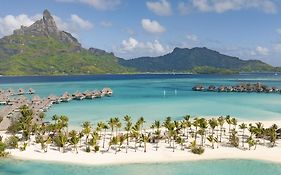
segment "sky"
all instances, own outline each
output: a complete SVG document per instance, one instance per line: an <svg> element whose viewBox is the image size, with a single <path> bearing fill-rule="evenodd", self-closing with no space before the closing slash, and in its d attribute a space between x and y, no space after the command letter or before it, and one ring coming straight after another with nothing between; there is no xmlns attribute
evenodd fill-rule
<svg viewBox="0 0 281 175"><path fill-rule="evenodd" d="M166 54L170 52L176 47L184 48L205 47L215 50L227 55L236 56L242 59L259 59L268 63L274 66L281 66L281 0L23 0L0 0L0 37L12 34L13 30L20 28L21 25L28 26L38 19L42 18L42 12L47 8L53 16L60 30L64 30L69 32L78 39L82 46L86 48L93 47L112 52L117 56L127 59L143 56L157 56Z"/></svg>

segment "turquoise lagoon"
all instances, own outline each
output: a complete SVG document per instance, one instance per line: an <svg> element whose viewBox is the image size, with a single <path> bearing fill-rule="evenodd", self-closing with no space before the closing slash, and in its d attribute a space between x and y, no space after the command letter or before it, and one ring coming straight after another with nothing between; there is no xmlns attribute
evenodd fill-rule
<svg viewBox="0 0 281 175"><path fill-rule="evenodd" d="M44 163L40 162L24 161L15 160L11 161L0 161L0 175L28 175L32 174L41 175L157 175L155 174L164 175L281 175L281 165L267 162L250 160L224 160L204 161L184 162L172 163L150 164L140 164L118 165L96 166L85 166L66 164Z"/></svg>
<svg viewBox="0 0 281 175"><path fill-rule="evenodd" d="M0 88L4 89L11 88L16 89L21 87L27 89L30 87L36 90L37 94L41 97L45 97L51 94L60 95L65 91L70 92L92 90L98 88L109 87L113 89L114 93L113 97L91 100L75 101L54 105L47 113L49 120L53 114L63 114L69 116L72 126L79 126L84 121L96 122L102 120L106 120L111 117L122 117L127 114L132 116L135 119L141 116L145 117L147 121L151 121L169 116L175 119L181 119L183 115L190 114L196 116L210 116L231 115L241 119L250 120L262 120L281 119L281 94L245 93L227 93L205 92L195 92L190 89L195 85L200 84L207 86L212 84L217 86L251 82L251 83L260 82L267 85L281 87L281 75L267 74L250 74L228 75L191 75L181 74L171 75L167 74L141 75L105 75L87 76L31 77L0 77Z"/></svg>
<svg viewBox="0 0 281 175"><path fill-rule="evenodd" d="M192 86L199 84L207 86L211 84L216 85L231 85L243 82L261 82L267 85L281 87L281 76L272 74L255 74L223 75L166 75L115 75L81 76L43 77L0 77L0 89L12 88L16 89L20 87L27 89L31 87L36 90L38 95L45 97L51 94L59 95L66 91L72 93L78 90L83 91L106 87L112 88L114 92L113 97L93 100L74 101L54 105L47 113L49 120L53 114L64 114L69 116L72 126L79 126L83 121L87 120L94 122L101 120L106 120L110 117L121 117L127 114L132 116L135 119L143 115L149 122L158 119L162 119L167 116L175 117L173 119L181 119L183 115L188 114L199 116L222 115L231 115L246 120L268 120L281 119L281 94L234 93L224 93L194 92L191 90ZM33 161L7 160L0 160L0 175L28 175L32 174L41 175L53 174L60 175L88 175L92 174L105 175L153 175L157 174L166 175L266 175L281 175L281 165L268 162L249 160L215 160L171 163L151 164L114 165L100 166L86 166L67 164L63 164Z"/></svg>

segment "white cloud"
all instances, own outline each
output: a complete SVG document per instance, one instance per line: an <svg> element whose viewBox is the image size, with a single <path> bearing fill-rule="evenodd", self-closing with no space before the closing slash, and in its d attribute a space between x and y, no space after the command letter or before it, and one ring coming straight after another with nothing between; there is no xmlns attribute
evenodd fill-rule
<svg viewBox="0 0 281 175"><path fill-rule="evenodd" d="M266 13L276 13L277 11L277 6L274 2L273 0L192 0L191 4L190 4L193 8L202 12L212 12L221 13L229 11L237 10L255 8L253 9L258 9Z"/></svg>
<svg viewBox="0 0 281 175"><path fill-rule="evenodd" d="M103 21L99 24L103 27L112 27L112 23L109 21Z"/></svg>
<svg viewBox="0 0 281 175"><path fill-rule="evenodd" d="M273 48L274 50L275 51L279 53L281 52L281 43L276 43L278 44L275 44Z"/></svg>
<svg viewBox="0 0 281 175"><path fill-rule="evenodd" d="M83 19L77 15L76 14L72 14L71 17L71 21L73 25L79 28L87 30L91 29L93 26L93 24L92 23L88 21Z"/></svg>
<svg viewBox="0 0 281 175"><path fill-rule="evenodd" d="M165 32L165 28L156 21L154 20L146 19L142 19L141 23L144 30L150 33L155 34L159 34Z"/></svg>
<svg viewBox="0 0 281 175"><path fill-rule="evenodd" d="M168 16L172 15L172 11L170 3L166 0L159 0L161 1L154 2L150 1L146 2L146 4L147 8L153 12L157 15L162 16Z"/></svg>
<svg viewBox="0 0 281 175"><path fill-rule="evenodd" d="M121 3L121 0L57 0L55 1L64 2L68 2L68 3L70 2L83 3L91 6L99 10L107 10L112 9Z"/></svg>
<svg viewBox="0 0 281 175"><path fill-rule="evenodd" d="M19 29L22 25L24 26L28 26L32 25L35 21L40 19L42 18L42 14L37 14L33 16L29 16L25 14L22 14L17 16L9 15L8 15L2 18L0 16L0 37L3 36L10 35L12 34L14 30ZM63 30L71 33L77 36L77 32L81 30L88 30L92 28L93 24L88 21L83 19L77 15L73 13L70 17L70 19L65 21L63 20L59 17L55 15L52 15L56 23L59 30Z"/></svg>
<svg viewBox="0 0 281 175"><path fill-rule="evenodd" d="M132 57L145 56L143 55L150 56L157 56L162 55L170 50L168 46L165 46L162 44L157 40L151 41L153 42L148 41L148 42L139 41L136 39L132 37L131 37L126 40L123 40L120 46L119 47L114 49L116 53L126 57L130 56Z"/></svg>
<svg viewBox="0 0 281 175"><path fill-rule="evenodd" d="M187 36L186 34L186 38L191 41L194 42L199 42L199 40L197 36L197 35L192 34L188 34Z"/></svg>
<svg viewBox="0 0 281 175"><path fill-rule="evenodd" d="M8 15L2 18L0 16L0 36L3 36L12 34L15 29L19 29L22 25L25 26L29 26L35 22L38 18L38 15L33 16L29 17L29 16L25 14L21 14L17 16L9 15Z"/></svg>
<svg viewBox="0 0 281 175"><path fill-rule="evenodd" d="M185 15L191 12L191 6L189 6L189 4L184 2L180 2L178 5L178 11L179 11L181 15Z"/></svg>
<svg viewBox="0 0 281 175"><path fill-rule="evenodd" d="M269 49L265 47L259 46L257 46L254 52L253 50L251 53L251 55L258 55L267 56L269 53Z"/></svg>

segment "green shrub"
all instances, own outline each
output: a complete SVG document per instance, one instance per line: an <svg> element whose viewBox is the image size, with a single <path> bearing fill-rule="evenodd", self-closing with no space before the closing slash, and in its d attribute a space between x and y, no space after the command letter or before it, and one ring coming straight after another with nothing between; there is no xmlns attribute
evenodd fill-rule
<svg viewBox="0 0 281 175"><path fill-rule="evenodd" d="M199 146L194 146L196 147L191 148L191 152L195 154L199 154L200 155L204 153L205 149L203 147Z"/></svg>
<svg viewBox="0 0 281 175"><path fill-rule="evenodd" d="M5 143L7 147L7 148L12 149L18 148L18 146L19 138L16 136L11 136L7 138L6 137Z"/></svg>

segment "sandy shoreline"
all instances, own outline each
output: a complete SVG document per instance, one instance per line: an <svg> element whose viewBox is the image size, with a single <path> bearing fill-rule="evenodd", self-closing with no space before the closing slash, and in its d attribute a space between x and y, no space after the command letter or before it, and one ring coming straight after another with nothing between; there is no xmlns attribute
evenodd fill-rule
<svg viewBox="0 0 281 175"><path fill-rule="evenodd" d="M63 153L59 152L56 147L50 147L47 153L44 153L41 149L39 144L32 144L28 146L26 151L14 150L8 150L11 154L11 158L14 159L26 160L54 162L75 164L86 165L98 165L127 164L150 163L178 162L185 161L209 160L218 159L248 159L261 160L273 162L277 163L281 163L281 140L277 140L276 144L273 148L261 145L257 145L256 150L244 150L240 148L236 148L224 146L219 146L219 148L212 149L209 143L206 144L204 155L196 155L191 153L189 149L181 150L180 145L177 145L175 152L170 148L168 148L169 145L163 141L160 142L158 151L156 151L154 144L147 144L147 151L145 154L143 151L143 147L138 148L137 153L133 148L129 149L127 154L124 147L116 155L114 150L110 149L109 151L95 153L93 152L87 153L81 149L78 154L70 149ZM274 123L281 125L281 121L263 121L265 127L269 127ZM251 123L255 123L255 121L251 121ZM1 134L0 135L3 135L3 131ZM108 149L106 147L104 150ZM133 143L130 144L133 146Z"/></svg>

